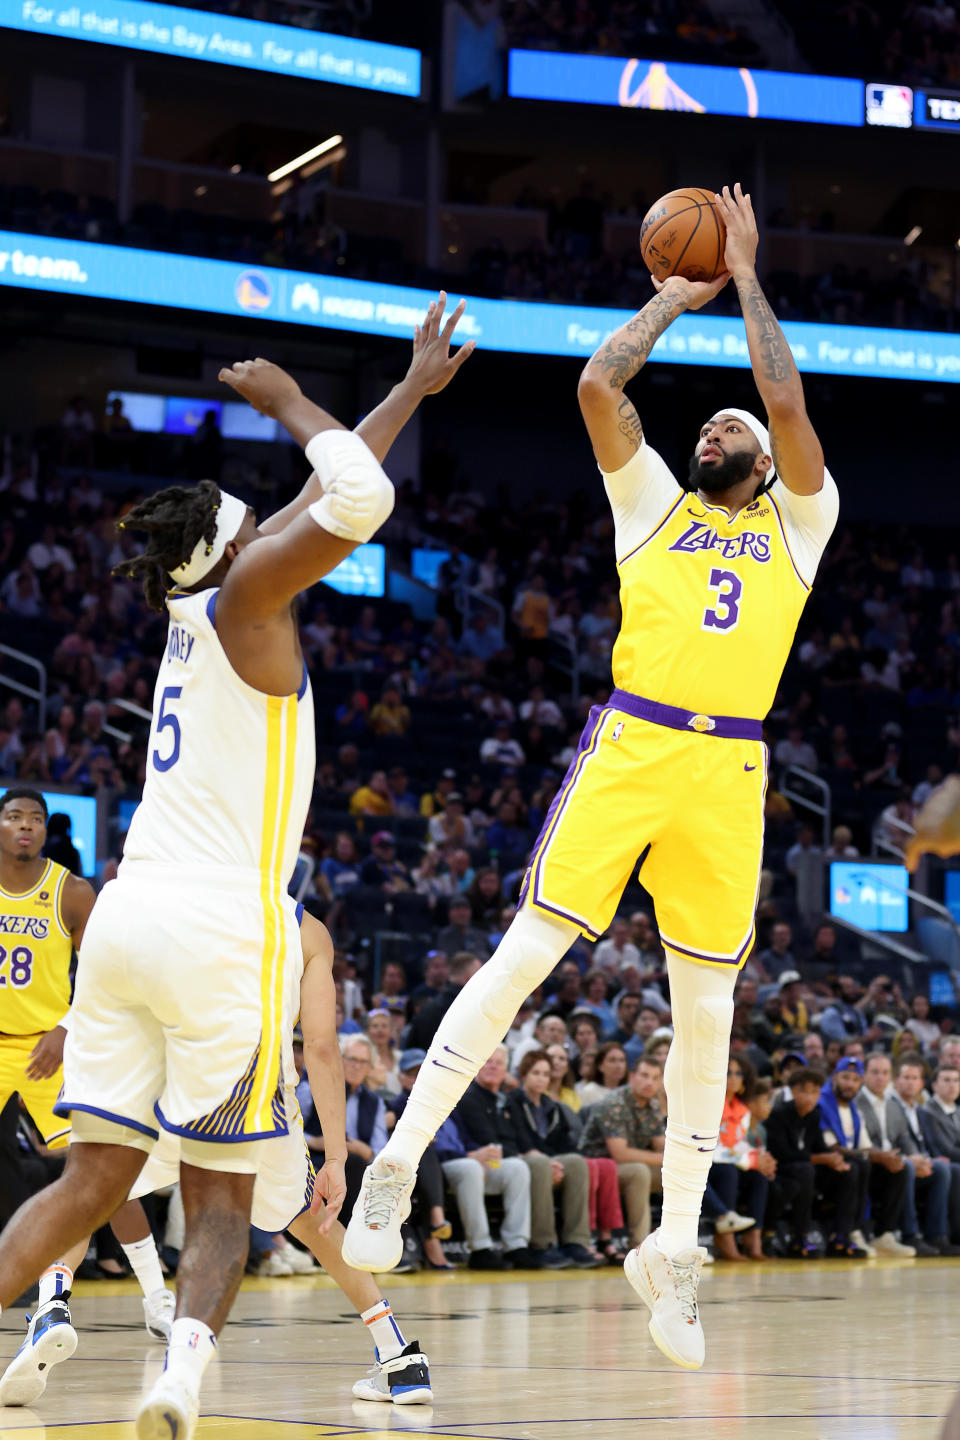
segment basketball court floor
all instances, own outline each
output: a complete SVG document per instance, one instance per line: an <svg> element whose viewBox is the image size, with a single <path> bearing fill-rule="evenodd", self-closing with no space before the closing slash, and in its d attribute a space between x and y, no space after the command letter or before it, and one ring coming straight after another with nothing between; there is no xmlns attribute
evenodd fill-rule
<svg viewBox="0 0 960 1440"><path fill-rule="evenodd" d="M455 1440L621 1440L641 1426L692 1440L933 1440L959 1378L957 1363L959 1262L844 1261L711 1267L700 1287L708 1346L706 1367L695 1375L679 1371L658 1354L646 1333L646 1314L618 1270L487 1278L465 1271L447 1277L401 1276L382 1280L408 1339L418 1339L430 1357L434 1405L402 1409L352 1400L351 1386L371 1362L369 1339L338 1290L323 1276L246 1281L205 1382L198 1440L367 1440L386 1431L414 1440L443 1436ZM131 1281L78 1285L72 1314L81 1338L75 1357L53 1372L47 1393L34 1410L0 1409L0 1440L132 1440L136 1402L162 1365L163 1351L144 1332L140 1298ZM0 1363L13 1356L22 1334L20 1314L0 1318Z"/></svg>

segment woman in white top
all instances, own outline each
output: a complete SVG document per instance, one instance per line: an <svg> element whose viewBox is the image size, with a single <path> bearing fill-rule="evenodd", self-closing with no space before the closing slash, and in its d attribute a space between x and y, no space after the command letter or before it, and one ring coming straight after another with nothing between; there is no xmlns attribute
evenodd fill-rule
<svg viewBox="0 0 960 1440"><path fill-rule="evenodd" d="M928 1051L940 1037L940 1027L930 1019L930 1001L924 994L915 994L910 1007L911 1014L904 1027L914 1035L920 1048L924 1051Z"/></svg>
<svg viewBox="0 0 960 1440"><path fill-rule="evenodd" d="M374 1057L367 1083L370 1088L385 1097L392 1097L401 1091L398 1066L398 1057L395 1049L393 1032L394 1028L391 1012L384 1007L369 1012L367 1019L367 1035L373 1047Z"/></svg>
<svg viewBox="0 0 960 1440"><path fill-rule="evenodd" d="M594 1105L608 1099L614 1091L627 1083L628 1069L627 1057L623 1048L618 1042L608 1041L597 1050L593 1066L593 1079L580 1081L575 1088L583 1106Z"/></svg>

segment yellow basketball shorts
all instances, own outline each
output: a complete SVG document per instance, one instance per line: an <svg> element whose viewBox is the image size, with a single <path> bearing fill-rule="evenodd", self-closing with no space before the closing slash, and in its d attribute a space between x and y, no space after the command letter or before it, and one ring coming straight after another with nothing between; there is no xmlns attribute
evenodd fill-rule
<svg viewBox="0 0 960 1440"><path fill-rule="evenodd" d="M642 856L641 881L653 899L663 945L676 953L702 963L741 967L752 945L763 848L767 750L759 738L729 738L692 728L694 721L714 724L710 717L691 716L685 729L670 728L610 706L592 708L576 755L545 820L524 883L521 902L563 920L594 940L610 926L624 889Z"/></svg>
<svg viewBox="0 0 960 1440"><path fill-rule="evenodd" d="M26 1073L31 1053L42 1037L38 1035L26 1036L0 1036L0 1111L5 1106L12 1094L19 1093L31 1119L48 1147L61 1148L67 1145L70 1133L70 1123L53 1112L61 1089L63 1076L62 1067L48 1079L36 1081L28 1078Z"/></svg>

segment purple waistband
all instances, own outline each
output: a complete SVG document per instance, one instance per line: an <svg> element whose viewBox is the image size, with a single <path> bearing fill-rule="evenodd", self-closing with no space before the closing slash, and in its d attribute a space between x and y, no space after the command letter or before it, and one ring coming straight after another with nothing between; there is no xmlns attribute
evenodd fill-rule
<svg viewBox="0 0 960 1440"><path fill-rule="evenodd" d="M648 700L617 688L613 693L608 703L611 707L643 720L677 730L687 730L720 738L751 740L762 740L762 726L760 721L734 717L708 715Z"/></svg>

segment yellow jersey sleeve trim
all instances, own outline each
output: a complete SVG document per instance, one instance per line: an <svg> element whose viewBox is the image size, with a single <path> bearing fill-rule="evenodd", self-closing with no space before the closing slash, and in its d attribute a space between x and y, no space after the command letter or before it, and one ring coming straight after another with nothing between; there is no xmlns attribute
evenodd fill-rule
<svg viewBox="0 0 960 1440"><path fill-rule="evenodd" d="M51 872L55 869L64 869L51 860L47 860L43 872L33 888L25 892L9 892L0 887L0 896L5 898L15 903L21 903L35 897L45 885L50 884Z"/></svg>

